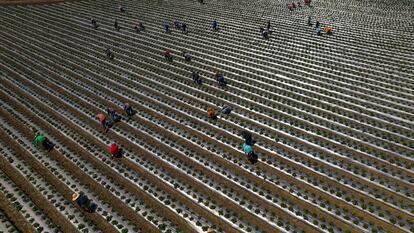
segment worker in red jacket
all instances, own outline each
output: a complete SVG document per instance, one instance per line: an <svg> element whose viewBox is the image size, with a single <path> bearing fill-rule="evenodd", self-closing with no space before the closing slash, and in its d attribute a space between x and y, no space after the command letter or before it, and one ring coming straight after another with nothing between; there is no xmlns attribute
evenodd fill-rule
<svg viewBox="0 0 414 233"><path fill-rule="evenodd" d="M122 156L122 150L123 149L119 148L119 146L114 142L110 144L109 149L110 154L112 158L114 157L118 158L121 158Z"/></svg>

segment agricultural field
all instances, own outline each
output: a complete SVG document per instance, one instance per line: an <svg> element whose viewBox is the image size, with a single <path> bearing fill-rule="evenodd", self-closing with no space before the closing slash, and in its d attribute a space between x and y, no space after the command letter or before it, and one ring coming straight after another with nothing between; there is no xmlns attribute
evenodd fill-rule
<svg viewBox="0 0 414 233"><path fill-rule="evenodd" d="M0 232L130 232L215 232L220 233L247 232L283 232L302 233L325 232L352 233L359 232L387 233L414 232L414 56L414 1L356 0L313 0L310 5L288 9L286 0L206 0L202 3L192 0L144 0L100 1L78 1L41 5L20 5L0 6ZM108 108L112 108L123 117L106 133L95 116ZM242 131L250 131L256 143L253 148L259 157L257 163L249 164L243 151ZM86 195L98 208L90 214L72 200L74 193ZM41 133L56 145L49 153L34 144L35 132ZM212 106L218 114L225 104L234 108L230 114L220 114L216 120L207 118L207 108ZM115 141L124 151L123 158L111 158L108 148ZM332 27L333 34L316 35L315 21ZM267 40L262 37L259 28L266 27L269 20L273 31ZM122 108L128 102L137 112L131 117L126 117ZM215 78L216 72L223 72L228 86L219 86ZM188 31L184 33L173 26L173 21L186 22ZM193 70L200 74L203 83L199 85L192 81ZM173 61L164 59L165 49L172 49ZM141 21L146 29L138 32L133 27ZM183 50L193 55L191 61L184 61ZM110 47L115 58L109 59L104 52ZM220 30L211 30L214 19ZM165 32L164 23L170 24L170 33ZM97 30L91 25L92 17L98 24ZM125 12L119 12L119 5L124 6ZM120 31L114 28L116 18Z"/></svg>

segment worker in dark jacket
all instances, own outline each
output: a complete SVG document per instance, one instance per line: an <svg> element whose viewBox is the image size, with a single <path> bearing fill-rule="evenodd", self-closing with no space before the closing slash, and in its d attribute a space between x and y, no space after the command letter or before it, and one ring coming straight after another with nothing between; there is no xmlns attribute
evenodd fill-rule
<svg viewBox="0 0 414 233"><path fill-rule="evenodd" d="M125 110L126 115L130 117L134 115L136 112L129 103L125 103L124 108L124 112Z"/></svg>
<svg viewBox="0 0 414 233"><path fill-rule="evenodd" d="M138 22L140 23L138 25L140 30L143 31L145 30L145 27L142 22Z"/></svg>
<svg viewBox="0 0 414 233"><path fill-rule="evenodd" d="M174 21L174 25L176 29L181 30L181 23L178 21Z"/></svg>
<svg viewBox="0 0 414 233"><path fill-rule="evenodd" d="M223 73L217 72L215 76L217 81L220 87L221 86L225 86L227 85L227 81L225 80L224 75Z"/></svg>
<svg viewBox="0 0 414 233"><path fill-rule="evenodd" d="M186 62L187 60L188 62L191 61L192 57L190 53L183 51L182 54Z"/></svg>
<svg viewBox="0 0 414 233"><path fill-rule="evenodd" d="M76 204L87 212L92 213L96 211L98 206L97 205L96 203L92 202L93 201L86 196L82 191L80 194L76 193L73 193L72 196L72 201L76 202Z"/></svg>
<svg viewBox="0 0 414 233"><path fill-rule="evenodd" d="M96 22L95 19L92 18L91 21L92 26L96 29L99 27Z"/></svg>
<svg viewBox="0 0 414 233"><path fill-rule="evenodd" d="M187 26L184 22L183 24L182 22L181 27L183 33L187 33Z"/></svg>
<svg viewBox="0 0 414 233"><path fill-rule="evenodd" d="M242 133L241 131L241 135L243 139L244 139L246 144L252 146L254 145L256 141L252 139L252 137L251 133L247 131L243 131Z"/></svg>
<svg viewBox="0 0 414 233"><path fill-rule="evenodd" d="M230 114L232 110L232 108L228 105L224 105L221 111L223 114Z"/></svg>
<svg viewBox="0 0 414 233"><path fill-rule="evenodd" d="M121 28L118 24L117 18L116 20L115 18L114 27L118 32L120 30Z"/></svg>
<svg viewBox="0 0 414 233"><path fill-rule="evenodd" d="M201 83L202 85L202 81L200 76L197 72L193 71L192 74L192 78L194 82L200 85Z"/></svg>
<svg viewBox="0 0 414 233"><path fill-rule="evenodd" d="M116 112L113 108L107 108L107 113L113 122L118 122L122 119L121 118Z"/></svg>
<svg viewBox="0 0 414 233"><path fill-rule="evenodd" d="M120 12L123 13L125 12L125 10L123 6L119 5L119 7L118 7Z"/></svg>
<svg viewBox="0 0 414 233"><path fill-rule="evenodd" d="M114 57L114 55L110 48L107 48L105 51L107 57L112 60Z"/></svg>
<svg viewBox="0 0 414 233"><path fill-rule="evenodd" d="M164 28L166 33L170 33L169 25L168 22L165 22L164 24Z"/></svg>
<svg viewBox="0 0 414 233"><path fill-rule="evenodd" d="M214 31L218 31L219 30L218 25L218 23L215 19L212 24L212 27Z"/></svg>

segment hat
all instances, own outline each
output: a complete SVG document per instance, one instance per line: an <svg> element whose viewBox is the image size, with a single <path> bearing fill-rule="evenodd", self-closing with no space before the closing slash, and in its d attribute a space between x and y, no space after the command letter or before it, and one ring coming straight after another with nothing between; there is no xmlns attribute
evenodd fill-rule
<svg viewBox="0 0 414 233"><path fill-rule="evenodd" d="M72 196L72 201L76 201L79 197L80 195L77 193L73 193Z"/></svg>
<svg viewBox="0 0 414 233"><path fill-rule="evenodd" d="M207 233L214 233L214 230L212 228L208 228Z"/></svg>

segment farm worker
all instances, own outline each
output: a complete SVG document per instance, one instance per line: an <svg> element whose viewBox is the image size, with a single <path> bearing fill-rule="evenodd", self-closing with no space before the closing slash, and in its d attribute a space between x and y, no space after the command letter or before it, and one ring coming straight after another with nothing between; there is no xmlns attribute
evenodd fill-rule
<svg viewBox="0 0 414 233"><path fill-rule="evenodd" d="M35 146L43 145L43 143L46 138L42 135L38 133L35 137L35 138L34 142Z"/></svg>
<svg viewBox="0 0 414 233"><path fill-rule="evenodd" d="M193 71L192 74L192 78L195 83L200 84L202 83L202 81L200 76L197 72Z"/></svg>
<svg viewBox="0 0 414 233"><path fill-rule="evenodd" d="M170 49L166 49L164 53L165 59L171 61L172 61L172 51Z"/></svg>
<svg viewBox="0 0 414 233"><path fill-rule="evenodd" d="M72 196L72 201L75 202L83 209L88 212L91 213L95 212L98 206L96 205L98 204L93 203L92 200L87 197L87 195L86 195L81 192L80 194L76 193L73 193Z"/></svg>
<svg viewBox="0 0 414 233"><path fill-rule="evenodd" d="M326 26L325 29L325 30L327 34L331 34L331 27L330 26Z"/></svg>
<svg viewBox="0 0 414 233"><path fill-rule="evenodd" d="M115 18L114 27L118 32L120 30L120 26L118 24L117 18L116 20Z"/></svg>
<svg viewBox="0 0 414 233"><path fill-rule="evenodd" d="M91 21L92 25L96 30L98 27L96 20L92 18Z"/></svg>
<svg viewBox="0 0 414 233"><path fill-rule="evenodd" d="M226 86L227 82L224 77L224 74L219 72L218 71L215 75L217 81L220 87L221 86Z"/></svg>
<svg viewBox="0 0 414 233"><path fill-rule="evenodd" d="M218 30L218 24L216 20L214 20L212 24L213 31L214 30Z"/></svg>
<svg viewBox="0 0 414 233"><path fill-rule="evenodd" d="M106 116L102 113L100 113L96 115L96 120L97 118L100 122L103 128L106 128Z"/></svg>
<svg viewBox="0 0 414 233"><path fill-rule="evenodd" d="M115 157L120 158L122 155L122 149L120 149L118 145L114 142L110 144L109 150L111 157Z"/></svg>
<svg viewBox="0 0 414 233"><path fill-rule="evenodd" d="M182 28L182 32L185 33L187 32L187 25L184 23L182 23L181 28Z"/></svg>
<svg viewBox="0 0 414 233"><path fill-rule="evenodd" d="M114 54L112 52L110 48L107 48L105 51L106 55L109 59L113 59L114 58Z"/></svg>
<svg viewBox="0 0 414 233"><path fill-rule="evenodd" d="M164 24L164 26L165 32L167 33L171 32L169 30L169 25L166 21Z"/></svg>
<svg viewBox="0 0 414 233"><path fill-rule="evenodd" d="M243 131L241 134L241 135L245 141L245 144L248 145L252 146L254 145L256 141L252 139L252 137L251 133L247 131Z"/></svg>
<svg viewBox="0 0 414 233"><path fill-rule="evenodd" d="M114 109L109 107L108 109L107 107L107 113L113 122L117 122L121 120L120 116L118 115Z"/></svg>
<svg viewBox="0 0 414 233"><path fill-rule="evenodd" d="M125 103L124 108L125 113L130 117L131 116L135 114L135 112L132 108L132 107L129 103Z"/></svg>
<svg viewBox="0 0 414 233"><path fill-rule="evenodd" d="M96 115L95 118L99 120L101 124L101 125L105 131L106 132L108 131L110 127L109 126L109 122L107 122L105 115L102 113L100 113Z"/></svg>
<svg viewBox="0 0 414 233"><path fill-rule="evenodd" d="M182 53L185 60L186 61L191 61L192 57L190 53L183 51Z"/></svg>
<svg viewBox="0 0 414 233"><path fill-rule="evenodd" d="M208 118L212 119L216 119L217 117L213 108L212 107L208 107L207 114L208 114Z"/></svg>
<svg viewBox="0 0 414 233"><path fill-rule="evenodd" d="M252 151L252 149L251 145L249 145L246 143L244 143L243 146L243 150L245 154L246 155Z"/></svg>
<svg viewBox="0 0 414 233"><path fill-rule="evenodd" d="M251 163L253 164L257 162L258 158L257 154L253 151L252 146L245 143L243 145L243 149L245 156L246 154L246 159Z"/></svg>
<svg viewBox="0 0 414 233"><path fill-rule="evenodd" d="M323 35L322 34L323 29L320 27L319 27L316 29L317 35L321 36L319 35Z"/></svg>
<svg viewBox="0 0 414 233"><path fill-rule="evenodd" d="M36 147L40 145L45 149L49 151L51 151L54 147L54 143L53 143L44 136L39 133L37 133L35 137L34 143Z"/></svg>
<svg viewBox="0 0 414 233"><path fill-rule="evenodd" d="M232 108L230 106L226 105L224 107L223 105L222 112L222 113L226 114L230 114L232 110Z"/></svg>

